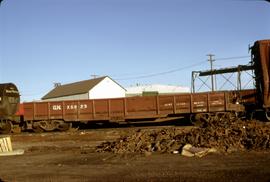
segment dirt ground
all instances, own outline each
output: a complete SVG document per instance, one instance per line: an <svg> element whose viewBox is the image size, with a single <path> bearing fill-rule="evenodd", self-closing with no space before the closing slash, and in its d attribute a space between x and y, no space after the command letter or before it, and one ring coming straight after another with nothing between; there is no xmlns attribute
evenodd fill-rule
<svg viewBox="0 0 270 182"><path fill-rule="evenodd" d="M113 129L109 128L105 129L92 129L67 132L58 132L37 134L33 133L24 133L11 135L13 149L25 149L24 155L16 156L0 157L0 179L3 181L233 181L251 181L270 182L270 151L256 151L236 152L229 154L210 154L201 158L196 157L190 158L182 156L178 154L161 153L143 154L129 153L131 154L97 153L95 147L105 141L113 141L119 138L121 135L129 133L139 128L119 128ZM190 127L181 127L186 131ZM150 130L147 127L143 130Z"/></svg>

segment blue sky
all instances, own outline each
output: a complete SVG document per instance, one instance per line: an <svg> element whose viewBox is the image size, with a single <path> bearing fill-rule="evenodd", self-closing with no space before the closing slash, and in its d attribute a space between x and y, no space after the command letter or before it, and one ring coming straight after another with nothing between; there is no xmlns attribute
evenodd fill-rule
<svg viewBox="0 0 270 182"><path fill-rule="evenodd" d="M125 87L137 84L166 84L190 86L191 71L210 69L206 54L211 53L215 54L215 59L238 56L248 56L248 44L252 45L255 40L270 39L270 3L258 0L22 0L4 0L0 7L0 82L13 82L19 86L23 100L39 99L51 89L54 82L66 83L88 79L93 75L109 75ZM217 61L213 64L216 68L248 63L249 58L242 59ZM168 74L161 74L157 76L139 78L137 77L170 71L179 68L179 70Z"/></svg>

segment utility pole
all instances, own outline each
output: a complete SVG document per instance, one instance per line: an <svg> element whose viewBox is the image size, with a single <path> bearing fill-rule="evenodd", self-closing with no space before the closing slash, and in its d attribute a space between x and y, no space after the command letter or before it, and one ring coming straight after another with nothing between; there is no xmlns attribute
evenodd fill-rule
<svg viewBox="0 0 270 182"><path fill-rule="evenodd" d="M214 85L213 70L213 66L214 58L213 60L214 55L212 54L208 54L207 56L209 57L208 60L210 62L211 72L211 84L212 88L211 86L212 90L213 92L215 90Z"/></svg>
<svg viewBox="0 0 270 182"><path fill-rule="evenodd" d="M93 79L98 78L99 75L94 74L90 76L93 78Z"/></svg>

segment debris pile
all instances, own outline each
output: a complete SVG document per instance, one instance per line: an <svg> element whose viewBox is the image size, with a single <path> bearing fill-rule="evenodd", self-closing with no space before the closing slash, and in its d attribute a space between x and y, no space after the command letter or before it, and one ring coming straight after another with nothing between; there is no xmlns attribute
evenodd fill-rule
<svg viewBox="0 0 270 182"><path fill-rule="evenodd" d="M123 136L115 142L105 142L96 148L97 152L129 153L150 153L154 152L167 153L181 153L182 149L186 144L190 144L195 147L206 148L214 148L221 152L232 152L242 150L270 150L270 125L268 124L256 121L222 120L215 120L207 123L205 127L196 128L186 131L181 128L171 128L151 130L143 130L139 129L126 136Z"/></svg>

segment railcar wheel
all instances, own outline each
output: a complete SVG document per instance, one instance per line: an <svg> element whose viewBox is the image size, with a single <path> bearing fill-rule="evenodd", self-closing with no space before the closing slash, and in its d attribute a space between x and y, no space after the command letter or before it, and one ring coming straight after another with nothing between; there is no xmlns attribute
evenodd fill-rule
<svg viewBox="0 0 270 182"><path fill-rule="evenodd" d="M0 121L0 133L2 134L6 134L11 133L12 129L12 125L11 121L5 120L4 121Z"/></svg>
<svg viewBox="0 0 270 182"><path fill-rule="evenodd" d="M190 124L191 122L194 126L195 124L195 115L191 114L190 113L189 118Z"/></svg>
<svg viewBox="0 0 270 182"><path fill-rule="evenodd" d="M245 112L245 118L249 120L251 120L255 119L255 115L256 117L255 112L256 111L249 111Z"/></svg>
<svg viewBox="0 0 270 182"><path fill-rule="evenodd" d="M191 114L189 118L192 125L193 124L194 126L201 127L199 126L203 125L200 119L200 116L197 114Z"/></svg>
<svg viewBox="0 0 270 182"><path fill-rule="evenodd" d="M36 133L42 133L44 131L39 125L38 123L37 125L33 125L32 128L32 130Z"/></svg>
<svg viewBox="0 0 270 182"><path fill-rule="evenodd" d="M234 112L228 112L227 114L226 112L225 118L229 120L230 121L232 121L238 118L238 113Z"/></svg>
<svg viewBox="0 0 270 182"><path fill-rule="evenodd" d="M55 120L44 120L39 122L39 126L45 131L55 131L53 130L57 129L57 127L61 121Z"/></svg>
<svg viewBox="0 0 270 182"><path fill-rule="evenodd" d="M71 127L72 129L72 123L61 123L60 125L59 123L58 130L61 131L66 131L70 129Z"/></svg>
<svg viewBox="0 0 270 182"><path fill-rule="evenodd" d="M190 120L192 124L198 127L202 127L200 128L206 127L209 122L210 122L210 118L211 118L209 114L207 113L198 113L200 114L195 114L190 116Z"/></svg>
<svg viewBox="0 0 270 182"><path fill-rule="evenodd" d="M265 116L268 121L270 121L270 111L265 111Z"/></svg>
<svg viewBox="0 0 270 182"><path fill-rule="evenodd" d="M16 133L17 134L22 132L22 128L18 125L13 125L12 129L12 133Z"/></svg>

